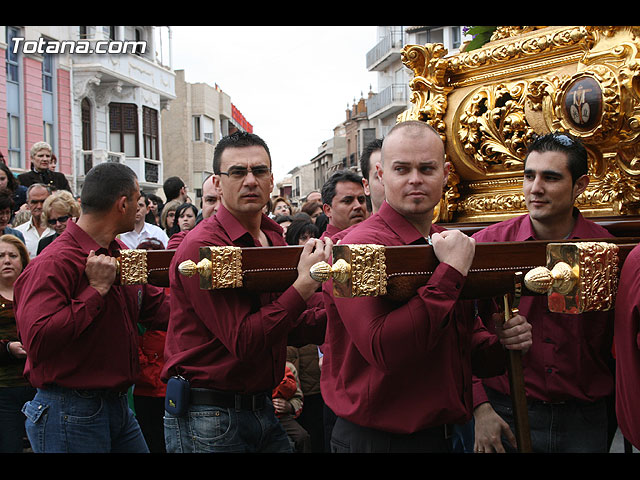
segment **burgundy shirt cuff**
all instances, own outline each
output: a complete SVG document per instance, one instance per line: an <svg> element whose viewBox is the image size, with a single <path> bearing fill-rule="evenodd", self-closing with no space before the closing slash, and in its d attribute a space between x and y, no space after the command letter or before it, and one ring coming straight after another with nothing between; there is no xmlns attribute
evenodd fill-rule
<svg viewBox="0 0 640 480"><path fill-rule="evenodd" d="M308 308L307 304L295 288L296 287L291 286L278 297L277 301L289 314L291 318L296 319Z"/></svg>
<svg viewBox="0 0 640 480"><path fill-rule="evenodd" d="M100 294L94 287L88 286L75 300L85 305L87 312L91 318L101 312L104 306L105 302L104 298Z"/></svg>
<svg viewBox="0 0 640 480"><path fill-rule="evenodd" d="M484 386L482 382L478 377L474 377L472 386L473 398L473 409L477 408L480 404L485 403L489 401Z"/></svg>
<svg viewBox="0 0 640 480"><path fill-rule="evenodd" d="M454 300L458 299L463 288L466 277L459 272L458 270L446 263L440 263L436 268L428 283L432 285L437 285L439 291Z"/></svg>

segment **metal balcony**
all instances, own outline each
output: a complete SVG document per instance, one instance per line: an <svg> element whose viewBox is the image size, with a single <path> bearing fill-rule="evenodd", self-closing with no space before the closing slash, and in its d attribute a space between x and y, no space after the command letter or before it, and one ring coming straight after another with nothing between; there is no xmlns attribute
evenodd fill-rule
<svg viewBox="0 0 640 480"><path fill-rule="evenodd" d="M383 70L390 64L400 59L401 53L403 46L403 32L400 30L394 30L377 43L378 44L366 54L366 63L368 71L374 71Z"/></svg>
<svg viewBox="0 0 640 480"><path fill-rule="evenodd" d="M406 109L409 105L409 89L408 85L402 84L392 84L381 91L372 97L366 100L366 105L368 118L372 119L376 117L385 117L389 115L396 114Z"/></svg>
<svg viewBox="0 0 640 480"><path fill-rule="evenodd" d="M107 151L103 149L96 149L94 150L79 150L76 165L76 173L78 181L83 181L86 174L92 167L105 162L115 162L124 164L128 166L135 172L141 187L158 188L162 183L162 161L140 157L127 157L124 153Z"/></svg>

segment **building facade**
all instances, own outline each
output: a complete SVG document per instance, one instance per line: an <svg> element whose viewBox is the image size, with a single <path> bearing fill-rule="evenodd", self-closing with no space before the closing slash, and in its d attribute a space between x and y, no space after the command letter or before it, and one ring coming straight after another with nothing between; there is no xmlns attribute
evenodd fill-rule
<svg viewBox="0 0 640 480"><path fill-rule="evenodd" d="M377 72L377 94L371 91L347 108L345 120L334 129L334 138L323 142L316 156L309 162L313 165L313 181L314 189L320 189L328 177L336 170L348 168L360 173L359 159L365 146L376 138L383 138L396 123L398 115L411 107L409 84L412 72L403 64L401 54L405 45L410 44L442 43L450 54L457 53L462 44L471 38L464 35L462 26L377 26L377 43L366 55L367 69L371 72ZM302 192L303 197L309 192Z"/></svg>
<svg viewBox="0 0 640 480"><path fill-rule="evenodd" d="M376 44L366 55L367 70L378 73L377 81L378 93L367 98L366 105L369 118L375 125L377 137L383 138L396 122L398 114L410 107L410 94L409 83L412 77L412 73L402 62L401 54L405 45L412 44L423 45L429 43L442 43L449 54L457 53L465 41L470 40L468 36L464 35L462 26L378 26L378 40Z"/></svg>
<svg viewBox="0 0 640 480"><path fill-rule="evenodd" d="M14 174L30 169L29 149L35 142L44 140L51 144L58 161L57 169L67 176L74 193L79 194L87 171L94 165L107 161L117 161L128 165L136 172L141 188L152 193L162 186L163 172L160 114L174 98L174 74L171 68L170 48L171 32L169 27L137 26L5 26L0 28L4 35L0 40L0 103L0 148Z"/></svg>
<svg viewBox="0 0 640 480"><path fill-rule="evenodd" d="M185 70L175 70L175 87L176 97L169 109L163 111L162 118L163 135L162 139L165 162L164 178L178 176L185 182L195 203L199 205L202 184L213 172L213 155L215 146L221 138L238 130L252 132L253 128L237 107L231 102L231 98L216 85L212 86L205 83L190 83L185 80Z"/></svg>

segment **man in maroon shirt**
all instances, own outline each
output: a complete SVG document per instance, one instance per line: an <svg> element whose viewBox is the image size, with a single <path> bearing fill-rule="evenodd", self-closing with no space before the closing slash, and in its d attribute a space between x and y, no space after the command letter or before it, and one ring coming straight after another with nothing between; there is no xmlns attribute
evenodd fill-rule
<svg viewBox="0 0 640 480"><path fill-rule="evenodd" d="M432 224L434 208L440 201L450 166L444 160L444 146L438 134L424 122L401 122L392 129L383 142L381 163L376 167L385 189L386 200L377 213L349 231L342 240L341 244L426 245L429 238L440 263L426 285L404 304L382 297L337 298L332 295L332 281L326 282L323 289L327 319L327 329L321 383L324 400L338 418L333 429L331 446L333 452L448 452L450 448L446 425L467 422L471 417L471 360L487 374L501 373L505 367L505 352L497 337L489 334L472 314L471 305L458 299L475 251L475 242L459 231L447 231ZM507 322L500 335L507 348L526 349L530 344L530 328L523 317L517 316Z"/></svg>
<svg viewBox="0 0 640 480"><path fill-rule="evenodd" d="M203 246L265 247L286 245L279 225L261 212L273 188L270 153L264 141L254 134L237 132L221 140L215 148L213 165L215 184L222 201L217 213L199 223L182 241L175 254L170 268L171 314L165 349L166 364L162 374L165 381L179 375L189 382L190 398L186 414L165 412L165 437L168 452L260 452L291 451L290 443L274 412L270 394L284 376L287 344L298 345L323 342L326 319L322 305L311 308L307 304L320 285L309 276L310 266L331 256L332 242L312 238L304 245L298 266L298 277L291 287L280 294L257 294L243 288L216 290L201 290L198 278L180 275L176 267L185 260L199 261L199 249Z"/></svg>
<svg viewBox="0 0 640 480"><path fill-rule="evenodd" d="M332 175L324 184L322 188L322 193L323 211L328 218L329 222L323 236L327 236L332 237L336 234L344 230L365 220L367 216L366 202L366 198L362 181L362 177L349 170L340 170Z"/></svg>
<svg viewBox="0 0 640 480"><path fill-rule="evenodd" d="M533 345L523 359L526 395L528 399L532 446L534 452L605 452L607 448L607 410L605 398L613 393L613 377L609 365L612 340L613 312L589 312L579 315L549 313L546 295L520 299L519 310L531 323L533 328ZM523 193L529 213L491 226L473 235L477 242L544 240L599 239L613 236L605 229L584 218L574 205L576 199L586 188L589 182L586 150L580 142L565 135L549 134L537 139L530 147L524 166ZM475 450L479 452L502 452L515 444L507 376L474 381ZM504 437L504 448L500 439L501 433Z"/></svg>
<svg viewBox="0 0 640 480"><path fill-rule="evenodd" d="M23 407L29 439L35 452L149 452L133 412L128 408L127 389L134 383L139 371L137 347L137 323L141 322L150 328L166 328L169 312L163 289L150 286L122 286L114 284L116 276L116 251L127 247L116 240L116 236L133 228L140 193L136 176L130 168L117 163L105 163L95 167L87 174L81 195L82 213L76 223L71 222L52 248L47 249L29 264L15 284L15 313L19 334L27 352L25 376L37 390L35 398Z"/></svg>
<svg viewBox="0 0 640 480"><path fill-rule="evenodd" d="M640 415L638 411L638 402L640 398L640 246L634 248L627 257L621 273L616 300L614 337L616 358L616 413L620 430L624 437L636 448L640 448Z"/></svg>

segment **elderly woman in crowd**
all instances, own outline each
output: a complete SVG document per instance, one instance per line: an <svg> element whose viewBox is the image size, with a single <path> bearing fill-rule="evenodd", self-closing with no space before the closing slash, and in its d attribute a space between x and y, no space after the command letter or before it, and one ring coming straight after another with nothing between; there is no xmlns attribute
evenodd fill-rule
<svg viewBox="0 0 640 480"><path fill-rule="evenodd" d="M51 191L60 190L72 191L64 173L53 171L49 168L52 159L53 153L51 146L45 142L36 142L30 150L31 168L29 172L22 173L17 177L20 184L28 187L35 183L40 183L46 185Z"/></svg>
<svg viewBox="0 0 640 480"><path fill-rule="evenodd" d="M80 215L80 205L69 191L60 190L47 197L43 205L43 221L51 228L55 229L55 234L41 239L38 244L38 255L48 245L64 232L68 221L77 219Z"/></svg>
<svg viewBox="0 0 640 480"><path fill-rule="evenodd" d="M5 234L0 237L0 426L0 453L19 453L23 451L23 439L25 435L24 425L25 419L21 411L23 404L33 398L36 390L30 386L23 375L26 353L18 338L13 306L13 286L15 281L29 262L29 254L23 242L13 235Z"/></svg>

